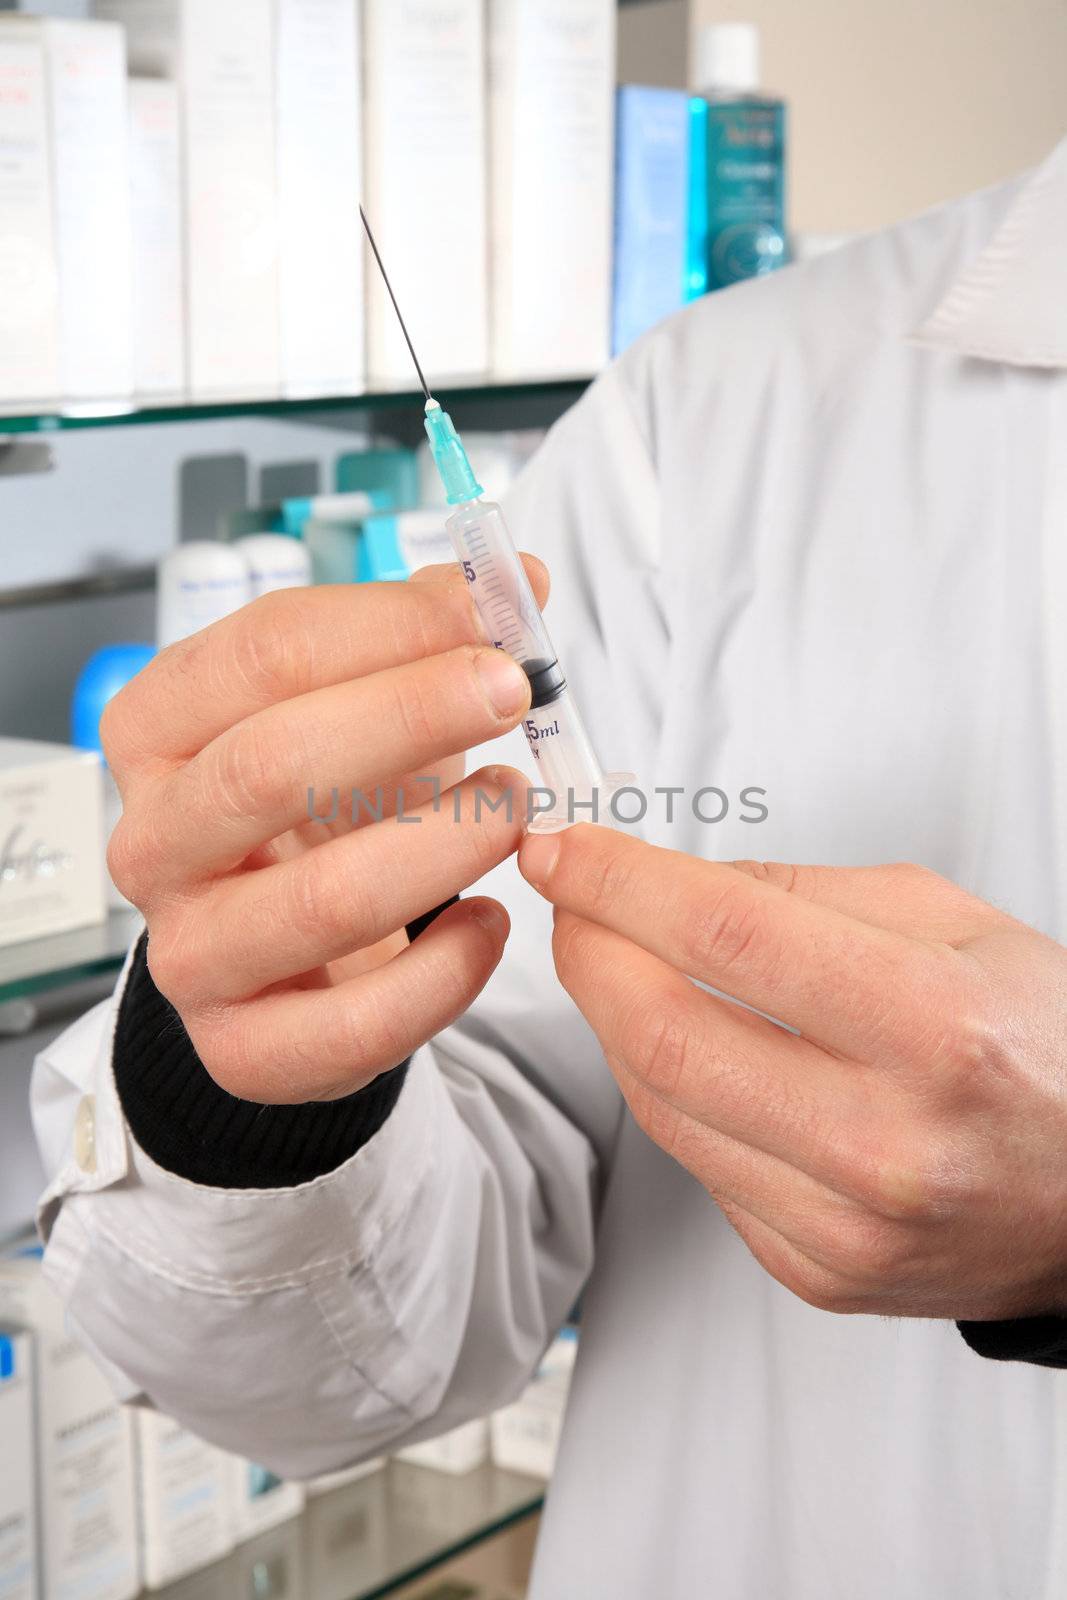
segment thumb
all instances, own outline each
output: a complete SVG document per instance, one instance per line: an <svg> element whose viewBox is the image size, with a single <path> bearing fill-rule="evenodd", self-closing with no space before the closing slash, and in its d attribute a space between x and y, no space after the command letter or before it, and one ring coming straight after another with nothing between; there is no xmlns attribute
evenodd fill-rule
<svg viewBox="0 0 1067 1600"><path fill-rule="evenodd" d="M892 864L854 868L737 860L730 864L738 871L794 895L873 926L919 940L957 945L998 927L1013 925L1015 920L931 870L911 864Z"/></svg>

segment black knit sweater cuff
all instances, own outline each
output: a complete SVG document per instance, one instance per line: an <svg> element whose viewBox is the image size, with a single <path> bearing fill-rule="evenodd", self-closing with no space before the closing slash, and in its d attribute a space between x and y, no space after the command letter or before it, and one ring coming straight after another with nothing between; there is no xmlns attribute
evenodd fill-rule
<svg viewBox="0 0 1067 1600"><path fill-rule="evenodd" d="M1054 1368L1067 1368L1067 1319L1054 1316L1037 1316L994 1322L961 1322L956 1325L970 1348L980 1355L995 1360L1018 1361Z"/></svg>
<svg viewBox="0 0 1067 1600"><path fill-rule="evenodd" d="M365 1145L384 1124L397 1102L408 1070L405 1061L364 1088L338 1101L268 1107L236 1098L218 1086L202 1064L178 1014L157 989L147 966L147 933L134 952L117 1019L113 1047L114 1076L127 1123L139 1147L163 1169L197 1184L230 1188L276 1188L296 1186L335 1170ZM409 937L416 938L443 907L408 927Z"/></svg>

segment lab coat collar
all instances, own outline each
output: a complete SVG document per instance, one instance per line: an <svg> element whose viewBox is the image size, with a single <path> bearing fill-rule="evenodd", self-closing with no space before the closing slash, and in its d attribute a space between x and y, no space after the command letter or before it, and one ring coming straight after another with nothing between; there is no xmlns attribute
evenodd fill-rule
<svg viewBox="0 0 1067 1600"><path fill-rule="evenodd" d="M917 342L972 357L1023 366L1067 368L1067 138L1022 185L997 231L976 259L970 262L913 337Z"/></svg>

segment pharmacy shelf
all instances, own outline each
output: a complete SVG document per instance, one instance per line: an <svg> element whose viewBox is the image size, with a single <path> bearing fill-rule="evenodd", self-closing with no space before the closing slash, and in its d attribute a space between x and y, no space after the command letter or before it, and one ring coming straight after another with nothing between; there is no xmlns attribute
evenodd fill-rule
<svg viewBox="0 0 1067 1600"><path fill-rule="evenodd" d="M457 1477L393 1460L385 1468L332 1493L310 1499L304 1514L244 1545L220 1563L155 1594L158 1600L296 1600L381 1600L541 1510L544 1482L487 1465Z"/></svg>
<svg viewBox="0 0 1067 1600"><path fill-rule="evenodd" d="M422 402L421 392L407 385L378 385L354 392L294 396L264 392L198 399L185 395L78 402L0 403L0 436L35 435L81 430L248 417L295 419L327 412L373 410ZM444 403L459 405L481 401L499 402L541 397L576 400L592 379L587 375L566 375L508 380L464 377L436 383L435 390Z"/></svg>
<svg viewBox="0 0 1067 1600"><path fill-rule="evenodd" d="M129 948L143 925L137 912L111 912L106 922L52 937L30 941L0 949L0 1005L26 998L95 977L119 971Z"/></svg>

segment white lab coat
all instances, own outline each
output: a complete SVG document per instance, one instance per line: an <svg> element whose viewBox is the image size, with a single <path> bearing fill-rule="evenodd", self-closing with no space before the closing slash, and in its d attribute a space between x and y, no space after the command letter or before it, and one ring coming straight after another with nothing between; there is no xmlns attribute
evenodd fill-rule
<svg viewBox="0 0 1067 1600"><path fill-rule="evenodd" d="M258 1193L200 1189L156 1169L126 1132L108 1066L113 1007L98 1008L44 1055L36 1073L36 1119L52 1180L41 1205L48 1271L125 1393L143 1392L205 1435L290 1474L317 1473L484 1412L517 1392L587 1279L578 1370L533 1581L535 1600L920 1600L1060 1600L1067 1591L1067 1374L982 1362L948 1323L825 1315L792 1298L757 1266L699 1185L637 1131L589 1032L552 975L547 911L509 867L498 874L515 926L502 967L466 1019L419 1052L392 1118L341 1170L297 1190ZM830 256L701 301L643 339L560 421L509 507L518 537L553 567L552 629L604 761L659 786L720 786L732 800L726 820L710 826L679 802L673 827L650 810L646 836L706 856L854 863L917 859L1055 936L1067 935L1067 143L1037 174L943 208ZM746 785L766 789L767 821L745 822L736 798Z"/></svg>

